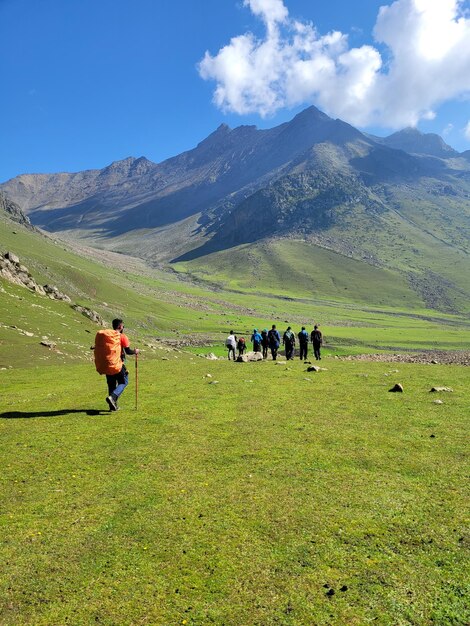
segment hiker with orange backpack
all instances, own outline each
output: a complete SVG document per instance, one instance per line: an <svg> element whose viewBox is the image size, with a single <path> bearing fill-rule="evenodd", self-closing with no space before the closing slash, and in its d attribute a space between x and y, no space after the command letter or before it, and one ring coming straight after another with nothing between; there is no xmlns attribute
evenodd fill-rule
<svg viewBox="0 0 470 626"><path fill-rule="evenodd" d="M123 333L124 325L122 319L117 318L112 321L112 329L98 331L95 338L95 363L97 371L101 374L105 374L108 387L108 395L106 399L110 411L117 411L119 407L117 404L119 398L128 384L128 373L125 363L125 359L126 355L138 355L139 348L131 349L128 337Z"/></svg>

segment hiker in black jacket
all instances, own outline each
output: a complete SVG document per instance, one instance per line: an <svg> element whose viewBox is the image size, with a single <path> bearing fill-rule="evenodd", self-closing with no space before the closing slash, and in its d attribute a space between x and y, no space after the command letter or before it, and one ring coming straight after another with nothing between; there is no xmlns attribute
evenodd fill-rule
<svg viewBox="0 0 470 626"><path fill-rule="evenodd" d="M317 325L315 324L314 329L311 333L311 340L313 345L314 355L316 360L321 360L321 356L320 351L323 341L322 334Z"/></svg>
<svg viewBox="0 0 470 626"><path fill-rule="evenodd" d="M290 360L294 358L295 335L292 331L290 325L286 330L283 336L283 344L285 347L286 360Z"/></svg>
<svg viewBox="0 0 470 626"><path fill-rule="evenodd" d="M304 360L307 359L308 351L309 336L304 326L302 328L298 335L299 342L300 360Z"/></svg>

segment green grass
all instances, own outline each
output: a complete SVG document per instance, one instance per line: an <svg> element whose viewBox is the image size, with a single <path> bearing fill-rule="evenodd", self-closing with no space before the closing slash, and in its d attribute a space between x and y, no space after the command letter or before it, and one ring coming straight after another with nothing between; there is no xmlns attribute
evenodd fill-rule
<svg viewBox="0 0 470 626"><path fill-rule="evenodd" d="M303 297L320 300L333 299L338 302L357 302L370 305L395 305L418 309L423 305L419 298L406 283L406 279L403 275L343 256L334 252L313 246L300 241L280 240L261 245L255 244L239 246L225 251L214 253L190 262L175 264L175 270L187 272L198 278L221 285L226 288L253 293L270 293L279 296Z"/></svg>
<svg viewBox="0 0 470 626"><path fill-rule="evenodd" d="M256 266L260 277L254 289L241 289L241 283L214 288L205 282L195 283L182 280L175 274L149 268L136 261L126 260L125 270L103 265L96 260L78 255L64 245L55 244L49 239L6 222L0 233L0 248L15 252L40 284L47 282L56 285L77 303L97 311L109 323L115 317L123 317L133 342L146 345L162 338L185 339L196 338L210 350L221 351L225 337L231 329L249 337L254 327L268 327L275 322L281 331L290 323L297 332L303 324L310 328L319 322L327 340L327 349L337 354L390 350L465 349L470 348L470 325L467 316L446 314L428 309L412 300L409 292L401 292L392 274L351 260L347 270L341 268L338 255L322 252L324 262L329 262L329 271L317 272L314 278L318 287L309 294L301 288L301 279L309 282L308 267L315 259L320 263L320 251L295 242L283 242L251 250L250 255L260 254L264 264ZM22 367L37 363L49 364L70 363L87 360L97 327L64 302L53 301L0 279L0 308L0 367ZM281 297L275 293L297 253L299 273ZM385 287L380 293L388 293L384 303L364 302L368 292L378 294L381 281ZM214 260L213 282L218 278L221 282L228 269L217 265L219 259L229 259L223 255ZM43 336L57 344L57 350L49 350L40 345ZM242 249L231 258L233 262L249 258ZM243 276L242 265L232 274L240 281ZM343 295L348 278L350 299ZM370 274L360 274L364 266Z"/></svg>
<svg viewBox="0 0 470 626"><path fill-rule="evenodd" d="M463 479L468 458L465 435L468 424L468 370L464 367L403 365L321 360L327 371L309 374L298 360L287 368L272 363L234 364L224 361L210 362L180 353L169 353L169 361L148 360L144 352L139 361L139 410L134 410L133 380L121 400L122 410L112 414L105 411L105 383L90 364L3 371L0 429L1 475L0 623L7 625L99 624L214 624L230 626L328 624L464 625L468 623L468 518L468 488ZM435 405L432 385L452 386L455 392L439 396L445 404ZM404 394L387 393L395 381L404 384Z"/></svg>

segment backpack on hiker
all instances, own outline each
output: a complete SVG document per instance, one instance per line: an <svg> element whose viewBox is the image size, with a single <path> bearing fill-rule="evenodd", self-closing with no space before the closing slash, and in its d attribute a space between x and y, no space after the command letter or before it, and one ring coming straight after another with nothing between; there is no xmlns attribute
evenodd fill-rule
<svg viewBox="0 0 470 626"><path fill-rule="evenodd" d="M98 331L95 337L94 357L96 370L101 375L105 374L110 375L118 374L122 370L123 364L121 357L121 335L119 331L110 329Z"/></svg>

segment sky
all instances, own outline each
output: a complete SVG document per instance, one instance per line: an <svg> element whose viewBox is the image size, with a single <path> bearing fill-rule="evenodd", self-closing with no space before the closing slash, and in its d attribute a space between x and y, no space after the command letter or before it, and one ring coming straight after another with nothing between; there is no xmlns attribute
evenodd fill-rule
<svg viewBox="0 0 470 626"><path fill-rule="evenodd" d="M0 182L24 173L72 172L103 167L131 155L159 162L194 147L224 122L233 128L247 123L266 129L287 121L312 103L332 117L339 118L367 132L383 136L408 126L439 134L458 151L470 150L470 0L126 0L0 0L0 75L2 87L0 101Z"/></svg>

